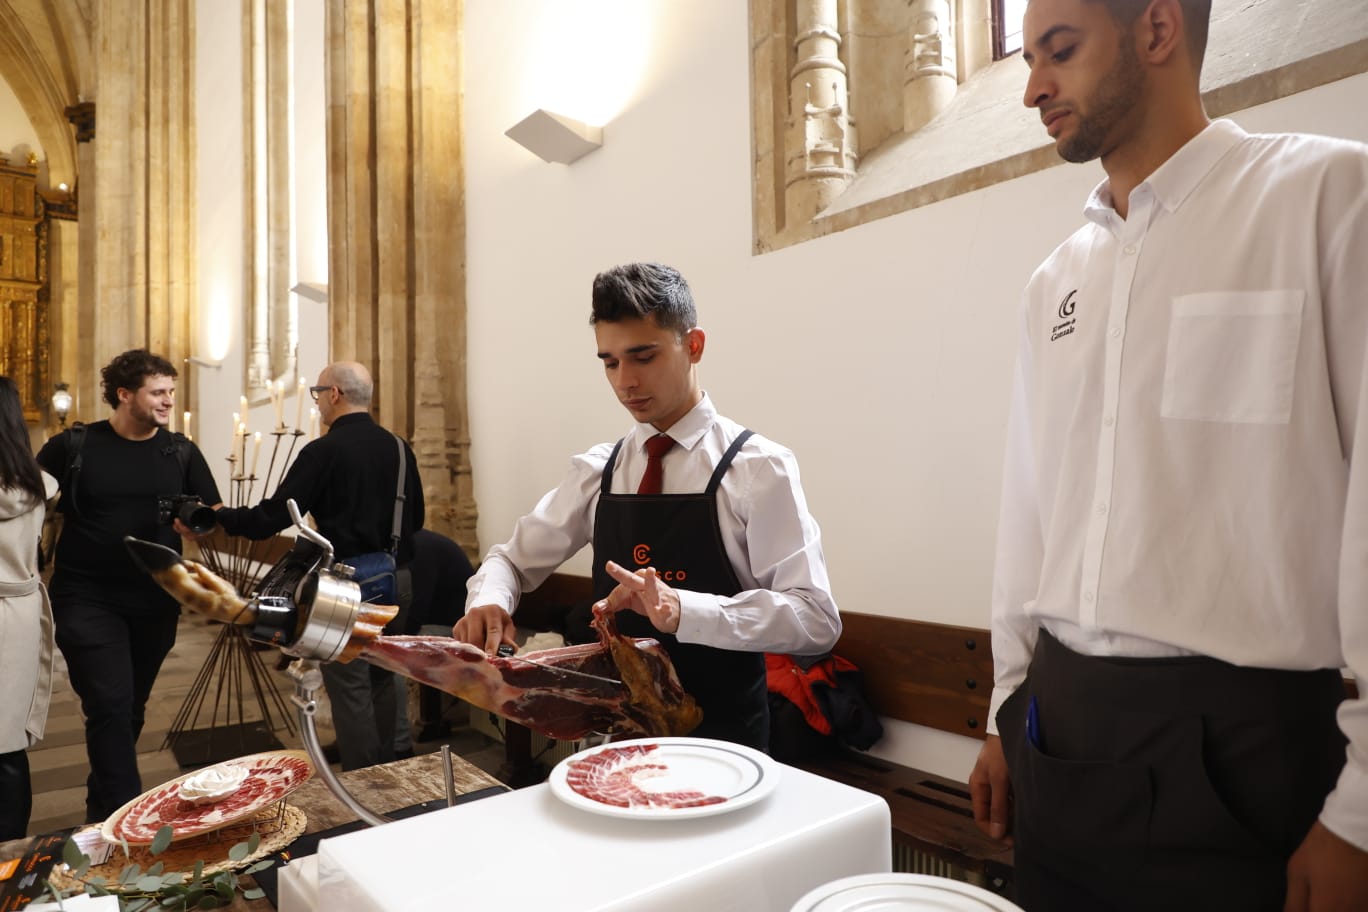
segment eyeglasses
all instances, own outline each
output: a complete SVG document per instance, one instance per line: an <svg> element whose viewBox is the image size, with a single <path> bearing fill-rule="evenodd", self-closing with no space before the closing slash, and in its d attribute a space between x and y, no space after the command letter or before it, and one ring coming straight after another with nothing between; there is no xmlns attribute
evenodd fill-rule
<svg viewBox="0 0 1368 912"><path fill-rule="evenodd" d="M309 386L309 392L314 402L318 402L320 393L331 390L337 387L334 385Z"/></svg>

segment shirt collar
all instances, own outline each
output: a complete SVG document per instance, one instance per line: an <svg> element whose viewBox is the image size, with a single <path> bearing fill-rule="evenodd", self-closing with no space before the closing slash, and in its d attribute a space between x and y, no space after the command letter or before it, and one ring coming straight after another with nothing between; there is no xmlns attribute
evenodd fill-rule
<svg viewBox="0 0 1368 912"><path fill-rule="evenodd" d="M699 403L684 416L671 426L667 433L675 442L677 446L690 450L700 441L717 416L717 412L705 391ZM646 441L660 432L650 423L637 423L631 432L628 444L640 451L644 452Z"/></svg>
<svg viewBox="0 0 1368 912"><path fill-rule="evenodd" d="M1219 119L1211 122L1162 164L1144 181L1136 187L1136 191L1145 188L1169 212L1176 211L1222 157L1249 135L1233 121ZM1107 229L1116 217L1108 179L1095 186L1084 208L1085 218Z"/></svg>

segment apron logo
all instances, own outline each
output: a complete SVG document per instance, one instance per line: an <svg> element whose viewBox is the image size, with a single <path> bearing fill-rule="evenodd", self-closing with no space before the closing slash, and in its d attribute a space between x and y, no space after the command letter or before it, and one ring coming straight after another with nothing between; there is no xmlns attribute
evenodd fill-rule
<svg viewBox="0 0 1368 912"><path fill-rule="evenodd" d="M643 543L634 546L632 550L633 559L639 568L649 564L651 559L651 549L650 545ZM684 582L687 577L687 570L657 570L658 578L665 582Z"/></svg>

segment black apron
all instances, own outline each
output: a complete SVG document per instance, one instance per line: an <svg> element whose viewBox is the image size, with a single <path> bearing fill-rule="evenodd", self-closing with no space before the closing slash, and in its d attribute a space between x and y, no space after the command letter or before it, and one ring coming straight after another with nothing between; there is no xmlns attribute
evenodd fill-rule
<svg viewBox="0 0 1368 912"><path fill-rule="evenodd" d="M731 597L742 590L725 550L719 523L716 497L722 478L751 431L740 434L720 460L703 494L611 494L613 469L623 442L616 444L603 473L593 541L593 588L595 601L606 597L618 583L605 570L609 559L630 570L652 567L670 587ZM626 609L617 614L619 631L632 637L652 637L660 641L671 658L684 689L696 699L704 714L703 723L690 735L741 743L767 752L769 723L764 655L760 652L744 652L679 642L675 636L656 630L645 616Z"/></svg>

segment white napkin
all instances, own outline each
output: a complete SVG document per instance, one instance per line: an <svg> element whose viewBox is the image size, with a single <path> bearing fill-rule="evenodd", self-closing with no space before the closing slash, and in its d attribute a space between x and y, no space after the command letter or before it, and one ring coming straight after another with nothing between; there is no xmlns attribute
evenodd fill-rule
<svg viewBox="0 0 1368 912"><path fill-rule="evenodd" d="M61 906L54 902L32 903L24 907L26 912L60 912L64 909L68 912L119 912L118 898L112 895L108 896L93 897L87 894L79 894L62 900Z"/></svg>

